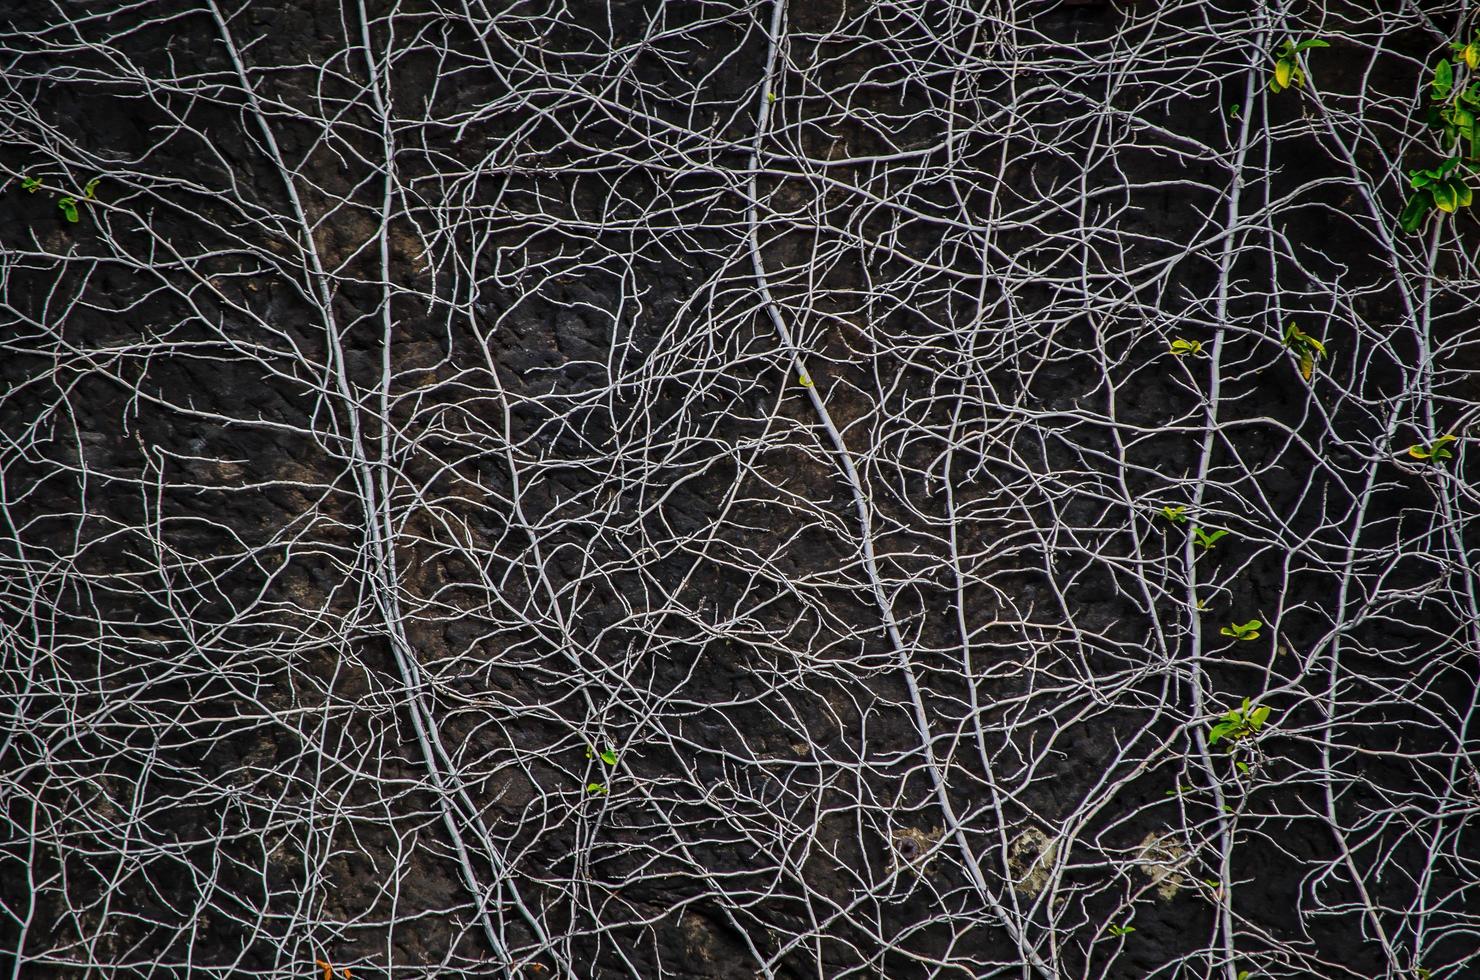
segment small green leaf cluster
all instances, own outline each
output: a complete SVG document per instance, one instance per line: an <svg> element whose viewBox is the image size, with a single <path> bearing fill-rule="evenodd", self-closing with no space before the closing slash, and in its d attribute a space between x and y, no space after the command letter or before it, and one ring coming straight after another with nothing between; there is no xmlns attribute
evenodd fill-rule
<svg viewBox="0 0 1480 980"><path fill-rule="evenodd" d="M1124 937L1136 931L1135 927L1116 924L1112 924L1107 927L1108 934L1115 937Z"/></svg>
<svg viewBox="0 0 1480 980"><path fill-rule="evenodd" d="M1275 63L1273 75L1269 83L1270 90L1275 93L1281 92L1293 85L1303 88L1305 77L1305 73L1299 62L1299 54L1309 49L1330 47L1328 42L1316 38L1296 43L1293 39L1287 39L1275 53Z"/></svg>
<svg viewBox="0 0 1480 980"><path fill-rule="evenodd" d="M1480 70L1480 34L1467 42L1454 42L1450 46L1457 59L1444 58L1435 67L1428 87L1429 103L1425 110L1425 122L1440 133L1442 145L1452 155L1436 167L1409 170L1409 181L1412 192L1398 222L1405 233L1416 233L1431 212L1452 213L1471 204L1474 195L1466 176L1478 172L1476 165L1480 159Z"/></svg>
<svg viewBox="0 0 1480 980"><path fill-rule="evenodd" d="M1218 541L1229 534L1229 530L1219 530L1209 531L1203 528L1194 526L1191 531L1195 541L1205 551L1213 549Z"/></svg>
<svg viewBox="0 0 1480 980"><path fill-rule="evenodd" d="M1458 437L1452 434L1447 434L1430 443L1426 444L1416 444L1409 447L1406 453L1411 457L1423 461L1436 462L1454 457L1447 444L1457 441Z"/></svg>
<svg viewBox="0 0 1480 980"><path fill-rule="evenodd" d="M1417 232L1432 209L1451 214L1473 202L1473 191L1466 181L1465 175L1480 172L1475 165L1456 156L1452 156L1437 167L1428 169L1414 169L1409 172L1409 183L1414 192L1400 216L1400 227L1407 233Z"/></svg>
<svg viewBox="0 0 1480 980"><path fill-rule="evenodd" d="M1284 345L1299 357L1300 371L1303 378L1307 382L1311 380L1316 362L1326 356L1328 350L1322 341L1305 333L1291 320L1284 335Z"/></svg>
<svg viewBox="0 0 1480 980"><path fill-rule="evenodd" d="M76 223L80 221L79 198L73 194L59 198L57 204L65 219L70 223ZM42 188L43 182L38 178L23 175L20 180L20 187L28 193L35 193ZM96 190L100 182L100 178L93 178L86 185L81 195L84 200L95 200Z"/></svg>
<svg viewBox="0 0 1480 980"><path fill-rule="evenodd" d="M1256 619L1242 625L1233 623L1220 629L1220 634L1244 641L1251 641L1259 638L1262 622Z"/></svg>
<svg viewBox="0 0 1480 980"><path fill-rule="evenodd" d="M1205 551L1213 549L1218 541L1231 533L1227 530L1211 530L1198 526L1191 526L1190 532L1195 542ZM1188 524L1187 505L1167 505L1159 508L1157 513L1173 524Z"/></svg>
<svg viewBox="0 0 1480 980"><path fill-rule="evenodd" d="M1462 147L1463 154L1471 158L1480 158L1480 127L1476 127L1476 115L1480 110L1480 81L1475 80L1474 72L1480 65L1480 37L1466 44L1455 43L1450 46L1460 57L1453 64L1446 57L1436 65L1429 89L1430 101L1426 114L1428 124L1442 131L1446 148ZM1461 66L1467 70L1468 78L1460 81Z"/></svg>
<svg viewBox="0 0 1480 980"><path fill-rule="evenodd" d="M1191 355L1195 356L1201 353L1203 349L1203 345L1201 341L1178 338L1172 341L1170 345L1170 352L1174 355L1180 356Z"/></svg>
<svg viewBox="0 0 1480 980"><path fill-rule="evenodd" d="M612 767L616 765L618 757L614 747L609 742L604 748L598 749L588 745L586 751L587 760L598 759L608 767ZM606 795L609 791L606 783L593 781L587 784L586 789L588 793Z"/></svg>
<svg viewBox="0 0 1480 980"><path fill-rule="evenodd" d="M1228 749L1232 752L1239 741L1256 735L1261 731L1268 719L1271 709L1267 706L1251 707L1250 698L1244 697L1240 708L1231 710L1223 715L1218 723L1213 725L1208 734L1208 745L1212 746L1225 739L1229 741Z"/></svg>

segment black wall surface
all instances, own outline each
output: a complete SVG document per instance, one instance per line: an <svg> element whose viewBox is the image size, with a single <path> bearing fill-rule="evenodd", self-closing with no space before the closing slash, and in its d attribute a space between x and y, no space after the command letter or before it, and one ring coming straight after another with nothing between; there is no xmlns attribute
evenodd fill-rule
<svg viewBox="0 0 1480 980"><path fill-rule="evenodd" d="M10 2L0 19L0 964L11 977L1137 978L1466 978L1480 971L1479 497L1475 461L1480 375L1476 217L1464 205L1400 232L1410 173L1469 155L1431 122L1467 109L1466 4L820 0L801 2L220 0ZM1281 43L1306 40L1303 84L1271 92ZM1456 84L1437 99L1429 82L1448 56Z"/></svg>

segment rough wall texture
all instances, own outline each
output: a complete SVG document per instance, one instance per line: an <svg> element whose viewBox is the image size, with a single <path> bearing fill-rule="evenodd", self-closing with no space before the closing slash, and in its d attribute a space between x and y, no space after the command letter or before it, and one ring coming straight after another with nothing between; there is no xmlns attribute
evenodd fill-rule
<svg viewBox="0 0 1480 980"><path fill-rule="evenodd" d="M1480 919L1476 423L1480 373L1474 217L1434 213L1414 236L1397 231L1410 171L1458 155L1424 113L1458 105L1471 69L1436 103L1432 67L1473 29L1460 0L1302 3L809 0L803 2L162 0L134 3L11 2L0 38L0 957L13 977L311 977L842 978L1473 978ZM1312 38L1304 85L1271 92L1280 43Z"/></svg>

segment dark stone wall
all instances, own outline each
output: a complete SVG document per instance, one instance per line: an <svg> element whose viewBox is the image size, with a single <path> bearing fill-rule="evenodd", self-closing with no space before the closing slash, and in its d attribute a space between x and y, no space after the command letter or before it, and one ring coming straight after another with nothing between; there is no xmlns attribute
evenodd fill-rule
<svg viewBox="0 0 1480 980"><path fill-rule="evenodd" d="M1476 970L1477 532L1474 218L1465 208L1400 234L1408 173L1454 153L1425 119L1431 67L1473 29L1458 2L1357 4L807 2L773 3L158 2L145 5L11 3L0 41L0 956L16 977L454 977L1392 977L1458 980ZM1305 86L1269 91L1278 44L1315 36ZM1307 378L1285 331L1291 322L1324 345ZM1245 700L1264 720L1209 744L1217 723ZM1418 458L1444 434L1449 458Z"/></svg>

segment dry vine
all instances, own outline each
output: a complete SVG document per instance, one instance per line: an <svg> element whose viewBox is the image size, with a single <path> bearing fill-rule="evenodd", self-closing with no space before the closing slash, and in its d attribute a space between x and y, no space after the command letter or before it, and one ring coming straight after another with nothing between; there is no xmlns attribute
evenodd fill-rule
<svg viewBox="0 0 1480 980"><path fill-rule="evenodd" d="M1449 154L1421 113L1433 63L1477 27L1461 0L1298 3L823 0L736 2L32 0L0 23L0 691L0 936L14 977L681 977L1462 978L1480 968L1478 493L1472 463L1480 364L1474 217L1432 215L1416 237L1397 230L1409 173ZM1281 43L1305 39L1304 84L1270 91Z"/></svg>

